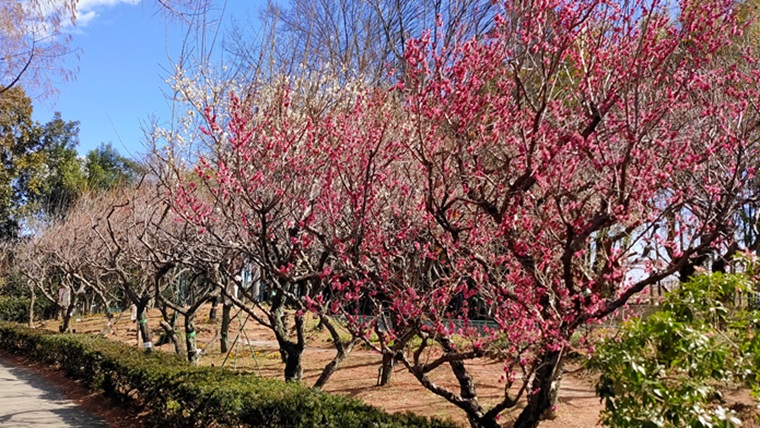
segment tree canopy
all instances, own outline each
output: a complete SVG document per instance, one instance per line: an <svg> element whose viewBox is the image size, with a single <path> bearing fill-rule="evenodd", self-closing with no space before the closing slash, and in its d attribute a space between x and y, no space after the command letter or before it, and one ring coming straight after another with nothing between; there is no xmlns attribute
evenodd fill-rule
<svg viewBox="0 0 760 428"><path fill-rule="evenodd" d="M47 123L41 124L32 120L32 102L19 85L2 94L3 99L13 98L13 102L0 104L0 162L3 168L0 172L0 237L4 240L19 237L24 220L37 217L58 218L64 215L80 195L86 191L103 191L130 184L140 177L140 167L136 162L122 156L109 144L104 144L88 153L83 160L76 151L79 143L79 123L75 121L64 121L59 112Z"/></svg>
<svg viewBox="0 0 760 428"><path fill-rule="evenodd" d="M86 155L84 169L88 188L92 190L108 190L116 187L129 185L134 183L141 175L142 169L137 162L122 156L113 147L110 143L103 143L97 148L91 151Z"/></svg>

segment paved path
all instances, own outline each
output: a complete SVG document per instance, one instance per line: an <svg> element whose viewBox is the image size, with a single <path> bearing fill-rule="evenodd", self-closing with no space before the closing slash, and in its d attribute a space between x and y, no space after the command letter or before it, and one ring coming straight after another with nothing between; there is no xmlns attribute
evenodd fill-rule
<svg viewBox="0 0 760 428"><path fill-rule="evenodd" d="M50 383L43 377L27 369L13 366L0 357L0 428L62 428L66 427L95 428L106 427L105 422L81 409L74 403L66 398L63 389Z"/></svg>

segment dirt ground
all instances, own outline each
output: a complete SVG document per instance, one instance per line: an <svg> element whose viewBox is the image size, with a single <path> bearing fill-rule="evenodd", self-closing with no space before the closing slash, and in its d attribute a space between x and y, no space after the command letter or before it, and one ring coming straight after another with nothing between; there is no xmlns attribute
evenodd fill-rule
<svg viewBox="0 0 760 428"><path fill-rule="evenodd" d="M421 415L452 419L462 426L468 425L463 412L423 387L400 364L396 366L390 386L376 387L381 358L374 351L358 347L346 359L324 388L328 392L354 397L392 413L409 411ZM251 320L240 329L244 321L242 316L233 320L230 331L231 342L241 332L229 355L220 354L218 335L219 321L208 322L208 306L199 313L196 321L198 345L203 349L201 364L227 367L259 373L264 377L283 378L283 367L273 333ZM563 378L557 419L541 423L541 428L587 428L600 425L598 415L603 406L595 395L593 377L571 365ZM303 355L304 383L309 386L314 383L325 365L332 359L335 353L326 333L315 330L316 320L308 330L307 347ZM476 381L481 402L487 406L503 395L503 386L497 382L503 372L500 362L476 360L466 364ZM137 346L136 326L127 313L113 322L109 338ZM89 316L73 320L72 328L78 333L96 333L102 331L107 322L103 316ZM439 370L432 375L433 380L453 388L456 383L449 370ZM753 403L746 391L736 391L728 394L730 401ZM158 322L159 312L149 313L149 325L154 328L154 341L160 333ZM506 427L519 413L519 408L502 413L502 421ZM46 322L39 327L57 329L57 322ZM174 352L170 344L159 347L163 352ZM750 423L744 427L759 427Z"/></svg>

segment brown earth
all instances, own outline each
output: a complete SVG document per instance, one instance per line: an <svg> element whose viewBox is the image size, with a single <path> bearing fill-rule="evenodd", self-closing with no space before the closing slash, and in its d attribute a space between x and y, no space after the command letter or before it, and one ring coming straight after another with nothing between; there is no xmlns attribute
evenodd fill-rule
<svg viewBox="0 0 760 428"><path fill-rule="evenodd" d="M421 415L452 419L462 426L468 425L462 411L420 385L400 363L395 367L391 384L383 387L376 387L380 356L372 350L359 347L354 350L327 383L325 391L357 398L392 413L409 411ZM239 329L244 320L242 315L232 322L230 332L231 340L235 338L239 330L243 333L228 355L220 354L218 339L219 321L208 323L208 306L199 313L196 323L198 344L203 350L201 364L227 367L259 373L264 377L283 378L283 367L273 333L251 320L246 322L243 329ZM571 365L563 378L557 419L541 423L541 428L588 428L599 425L599 413L603 406L595 395L592 376ZM308 329L307 347L303 355L304 383L309 386L314 383L324 367L336 353L329 342L327 333L315 330L315 320ZM503 394L503 386L497 381L503 373L501 363L483 359L468 362L467 367L475 378L481 400L486 406L496 402ZM129 313L114 322L108 338L137 346L136 324L129 320ZM79 333L98 333L104 329L106 321L101 315L73 319L72 329ZM728 393L729 402L739 402L739 409L746 405L753 409L751 397L744 390ZM448 370L438 370L431 376L434 381L455 388L456 382ZM150 311L148 324L154 327L154 341L160 333L158 327L159 311ZM502 413L502 421L507 426L519 413L519 408ZM53 321L39 324L44 328L56 329L58 324ZM174 352L170 344L159 347L163 352ZM83 396L83 401L102 401L95 394L90 398ZM132 428L130 425L114 425L114 427ZM745 427L758 427L758 425L745 423Z"/></svg>

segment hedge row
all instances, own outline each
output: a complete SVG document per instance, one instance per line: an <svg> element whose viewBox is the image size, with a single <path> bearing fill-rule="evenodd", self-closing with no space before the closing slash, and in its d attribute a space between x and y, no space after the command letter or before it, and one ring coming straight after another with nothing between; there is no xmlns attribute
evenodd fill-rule
<svg viewBox="0 0 760 428"><path fill-rule="evenodd" d="M148 410L151 424L178 427L240 426L261 427L447 427L454 427L453 423L435 419L431 420L410 414L388 414L357 400L313 390L298 384L260 378L251 374L239 373L212 367L192 367L176 356L159 353L145 354L136 349L120 343L79 335L64 335L34 330L16 324L0 322L0 347L44 363L57 365L71 377L80 380L93 390L103 390L106 395L129 405L143 407Z"/></svg>

